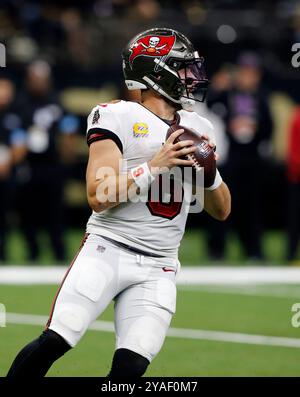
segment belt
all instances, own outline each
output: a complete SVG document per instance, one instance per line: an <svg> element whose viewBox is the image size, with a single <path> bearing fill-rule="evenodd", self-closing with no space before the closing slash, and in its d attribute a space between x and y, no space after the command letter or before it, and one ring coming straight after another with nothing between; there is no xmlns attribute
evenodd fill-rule
<svg viewBox="0 0 300 397"><path fill-rule="evenodd" d="M127 250L135 253L140 255L154 257L158 258L162 258L164 257L153 253L151 253L147 252L131 246L112 239L106 236L101 235L102 238L108 241L109 241L115 245L123 248Z"/></svg>

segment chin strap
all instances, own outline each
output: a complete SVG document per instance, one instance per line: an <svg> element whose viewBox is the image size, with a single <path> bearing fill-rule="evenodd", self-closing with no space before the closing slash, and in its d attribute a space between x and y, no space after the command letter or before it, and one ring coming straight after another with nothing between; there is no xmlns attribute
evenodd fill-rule
<svg viewBox="0 0 300 397"><path fill-rule="evenodd" d="M178 100L176 100L166 93L160 86L156 84L153 80L146 76L144 76L143 79L148 85L148 86L138 82L131 80L126 80L126 84L128 89L130 90L139 89L145 89L149 87L150 87L161 95L173 102L181 105L182 109L190 111L192 111L196 102L193 95L189 93L189 97L185 96L180 97Z"/></svg>
<svg viewBox="0 0 300 397"><path fill-rule="evenodd" d="M179 103L180 105L181 101L180 100L176 100L166 93L161 87L148 77L146 76L144 76L143 79L145 81L148 83L148 86L157 92L161 95L165 97L175 103Z"/></svg>

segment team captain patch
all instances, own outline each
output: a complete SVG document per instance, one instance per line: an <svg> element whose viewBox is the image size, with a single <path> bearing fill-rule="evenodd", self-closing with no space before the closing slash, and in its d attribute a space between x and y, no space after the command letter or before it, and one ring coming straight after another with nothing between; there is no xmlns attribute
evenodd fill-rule
<svg viewBox="0 0 300 397"><path fill-rule="evenodd" d="M133 127L133 136L136 137L144 137L148 136L149 132L148 125L145 123L135 123Z"/></svg>

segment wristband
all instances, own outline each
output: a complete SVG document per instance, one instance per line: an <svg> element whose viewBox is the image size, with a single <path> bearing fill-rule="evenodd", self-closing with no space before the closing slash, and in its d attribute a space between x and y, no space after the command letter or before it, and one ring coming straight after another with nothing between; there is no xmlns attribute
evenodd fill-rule
<svg viewBox="0 0 300 397"><path fill-rule="evenodd" d="M222 181L223 181L221 176L217 168L216 173L216 174L214 182L210 187L205 188L205 190L212 191L216 189L221 185Z"/></svg>
<svg viewBox="0 0 300 397"><path fill-rule="evenodd" d="M147 162L144 163L130 170L131 175L135 182L138 187L140 188L141 192L148 191L148 189L151 184L155 178L154 177L151 173L148 166Z"/></svg>

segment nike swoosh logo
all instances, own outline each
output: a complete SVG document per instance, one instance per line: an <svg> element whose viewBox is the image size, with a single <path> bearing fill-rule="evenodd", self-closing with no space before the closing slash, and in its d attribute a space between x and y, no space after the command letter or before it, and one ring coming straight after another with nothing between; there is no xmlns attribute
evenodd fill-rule
<svg viewBox="0 0 300 397"><path fill-rule="evenodd" d="M161 269L165 272L175 272L175 270L170 268L164 267Z"/></svg>

